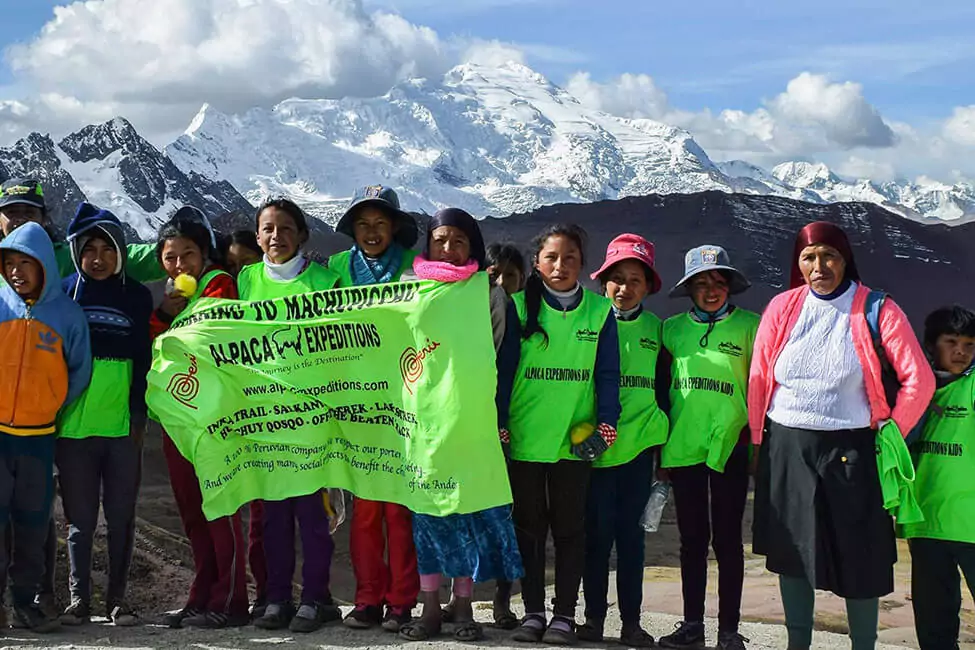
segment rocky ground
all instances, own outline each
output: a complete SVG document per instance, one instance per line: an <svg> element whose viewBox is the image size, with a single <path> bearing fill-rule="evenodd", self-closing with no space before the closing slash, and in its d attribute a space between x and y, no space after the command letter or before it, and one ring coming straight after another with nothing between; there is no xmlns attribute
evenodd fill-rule
<svg viewBox="0 0 975 650"><path fill-rule="evenodd" d="M408 646L419 645L435 649L460 647L448 637L426 644L410 644L383 633L354 633L339 626L305 637L261 632L253 628L223 631L173 631L157 626L159 614L181 606L191 577L191 557L182 533L159 445L159 432L152 432L147 441L143 482L139 505L138 537L130 584L130 602L141 612L146 625L124 630L100 621L79 630L66 630L44 637L9 629L0 639L0 647L113 648L259 648L271 645L293 648ZM670 631L681 610L677 530L672 506L664 515L660 532L648 535L646 554L644 616L648 629L656 638ZM743 605L743 634L751 639L749 649L786 647L776 578L765 571L761 557L746 556L746 581ZM910 555L902 544L896 572L896 592L881 601L881 641L892 646L916 647L909 593ZM816 648L847 647L844 601L828 594L818 594ZM343 525L336 534L337 547L332 570L332 590L342 605L351 603L354 584L348 552L348 525ZM93 571L95 612L100 613L101 588L105 583L104 531L100 533ZM975 607L967 593L962 613L964 650L975 650ZM67 560L64 550L62 520L57 588L61 606L67 603ZM717 616L716 566L712 566L707 615ZM487 646L506 647L508 634L488 629ZM477 598L490 600L490 587L478 586ZM485 621L491 617L488 604L478 611ZM516 597L515 609L520 608L520 599Z"/></svg>

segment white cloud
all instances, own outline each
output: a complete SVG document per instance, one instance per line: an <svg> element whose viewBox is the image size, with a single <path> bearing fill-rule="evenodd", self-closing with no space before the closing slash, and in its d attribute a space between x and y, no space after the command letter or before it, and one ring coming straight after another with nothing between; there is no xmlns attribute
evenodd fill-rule
<svg viewBox="0 0 975 650"><path fill-rule="evenodd" d="M522 64L526 63L524 53L519 49L511 44L495 40L496 41L476 41L465 50L462 59L467 62L477 63L488 66L498 67L510 61Z"/></svg>
<svg viewBox="0 0 975 650"><path fill-rule="evenodd" d="M886 148L895 145L895 134L876 108L867 101L860 85L852 82L835 83L823 76L804 72L790 81L783 92L752 112L733 109L722 110L716 115L709 110L690 112L673 108L666 94L649 75L641 74L625 74L604 83L593 81L588 73L578 72L569 81L566 88L586 105L615 114L630 117L648 117L687 128L704 147L719 157L742 156L752 159L775 159L860 148Z"/></svg>
<svg viewBox="0 0 975 650"><path fill-rule="evenodd" d="M366 13L358 0L92 0L55 8L55 16L32 41L8 49L7 56L13 73L37 95L56 93L72 96L82 103L112 104L122 110L143 105L154 105L156 128L171 128L177 122L184 124L204 100L223 110L240 111L258 105L268 105L290 96L330 97L379 95L407 76L441 75L452 63L448 49L432 29L412 24L398 15L380 12Z"/></svg>
<svg viewBox="0 0 975 650"><path fill-rule="evenodd" d="M385 93L394 83L412 76L437 77L457 62L472 61L490 65L543 60L561 65L586 63L583 54L539 43L512 43L455 37L446 38L389 10L443 5L432 0L90 0L56 8L54 18L35 36L5 52L16 86L0 90L0 142L20 137L32 129L59 135L81 126L122 114L158 145L183 129L204 101L227 113L268 105L290 96L314 97L373 96ZM975 175L970 148L975 146L975 105L959 107L941 121L914 127L889 121L869 102L860 84L805 72L794 77L779 94L746 111L736 107L687 111L673 105L666 93L648 74L626 74L604 81L580 71L566 81L566 89L586 105L624 117L656 119L688 129L714 159L742 158L766 166L791 159L822 159L850 175L890 176L894 174ZM450 5L472 11L503 5L517 0L457 0ZM873 54L895 55L888 47Z"/></svg>
<svg viewBox="0 0 975 650"><path fill-rule="evenodd" d="M975 104L967 106L955 108L952 116L944 123L943 130L944 137L957 143L970 146L975 146Z"/></svg>
<svg viewBox="0 0 975 650"><path fill-rule="evenodd" d="M571 77L566 85L566 90L581 102L608 113L625 117L659 119L663 118L669 110L666 93L657 87L650 75L626 73L606 83L593 82L588 72L578 72Z"/></svg>
<svg viewBox="0 0 975 650"><path fill-rule="evenodd" d="M774 114L793 124L821 129L828 141L841 148L868 147L888 147L894 143L894 134L875 108L864 98L861 85L852 82L832 83L824 76L804 72L789 82L786 91L770 102L770 108Z"/></svg>

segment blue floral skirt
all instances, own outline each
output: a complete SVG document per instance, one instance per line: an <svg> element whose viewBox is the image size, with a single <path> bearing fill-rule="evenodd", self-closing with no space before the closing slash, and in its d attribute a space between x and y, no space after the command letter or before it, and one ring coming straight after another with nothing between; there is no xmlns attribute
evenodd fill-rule
<svg viewBox="0 0 975 650"><path fill-rule="evenodd" d="M447 577L472 577L475 582L498 580L514 581L523 575L523 568L514 529L510 504L470 514L458 514L441 517L418 514L413 515L413 531L418 560L418 568L421 575L441 574Z"/></svg>

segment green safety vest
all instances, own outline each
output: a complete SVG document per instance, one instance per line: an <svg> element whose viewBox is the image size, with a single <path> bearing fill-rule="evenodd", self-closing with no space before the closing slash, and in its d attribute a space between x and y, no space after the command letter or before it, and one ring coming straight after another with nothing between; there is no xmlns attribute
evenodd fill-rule
<svg viewBox="0 0 975 650"><path fill-rule="evenodd" d="M118 438L128 436L130 432L130 405L129 401L133 375L133 363L131 359L94 359L90 383L80 397L64 409L59 418L58 432L61 438L78 439L93 437Z"/></svg>
<svg viewBox="0 0 975 650"><path fill-rule="evenodd" d="M229 276L230 274L225 271L218 269L214 269L203 275L198 281L196 290L193 296L189 298L187 308L201 298L203 293L211 281L220 275L225 275Z"/></svg>
<svg viewBox="0 0 975 650"><path fill-rule="evenodd" d="M356 286L352 276L351 265L351 249L334 254L328 260L327 266L330 270L337 274L339 278L337 287L349 287ZM404 251L400 268L394 277L394 281L400 280L405 270L412 268L412 264L418 253L413 250L409 249Z"/></svg>
<svg viewBox="0 0 975 650"><path fill-rule="evenodd" d="M753 345L760 318L758 314L737 307L730 315L716 323L708 338L706 347L701 347L700 342L709 325L696 321L688 312L668 318L663 327L663 344L673 357L669 395L671 403L670 420L671 428L669 438L662 452L662 467L682 467L705 463L716 471L722 472L748 420L746 396Z"/></svg>
<svg viewBox="0 0 975 650"><path fill-rule="evenodd" d="M333 289L338 281L338 276L335 272L309 260L306 268L290 281L278 281L269 277L265 270L264 261L243 267L237 279L238 292L241 300L269 300L301 293Z"/></svg>
<svg viewBox="0 0 975 650"><path fill-rule="evenodd" d="M578 459L571 454L570 431L576 424L586 422L596 425L596 408L594 371L599 335L610 313L610 300L584 289L583 300L573 311L560 311L549 306L543 298L541 302L539 321L549 338L547 346L540 333L521 341L520 359L513 384L508 426L511 436L510 457L519 461L553 463L563 459ZM527 316L524 291L511 296L523 328Z"/></svg>
<svg viewBox="0 0 975 650"><path fill-rule="evenodd" d="M907 538L926 538L969 543L975 543L975 373L970 373L937 390L934 395L921 436L911 447L915 468L915 494L925 518L923 523L899 526L900 536Z"/></svg>
<svg viewBox="0 0 975 650"><path fill-rule="evenodd" d="M619 338L621 371L620 386L620 399L622 410L617 429L618 435L616 443L594 461L596 468L617 466L630 462L649 447L661 445L668 439L669 425L667 415L658 408L655 390L655 369L661 345L661 335L662 321L655 315L645 310L633 321L617 320Z"/></svg>

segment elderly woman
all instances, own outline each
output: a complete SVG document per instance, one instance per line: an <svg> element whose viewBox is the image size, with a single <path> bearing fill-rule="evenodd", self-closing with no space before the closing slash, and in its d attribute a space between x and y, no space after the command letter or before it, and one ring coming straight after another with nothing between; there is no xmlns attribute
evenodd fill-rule
<svg viewBox="0 0 975 650"><path fill-rule="evenodd" d="M861 283L847 235L834 224L819 222L804 227L797 236L792 267L792 288L774 298L765 311L756 337L748 391L749 423L758 461L755 503L754 552L766 556L767 569L779 575L790 650L811 647L815 589L828 590L846 599L853 650L873 648L877 640L878 598L893 592L893 565L897 557L892 519L884 509L875 453L876 430L891 418L906 435L921 417L936 388L933 373L903 311L888 298L878 318L883 350L897 376L900 388L893 408L886 400L881 362L873 344L864 310L870 290Z"/></svg>

